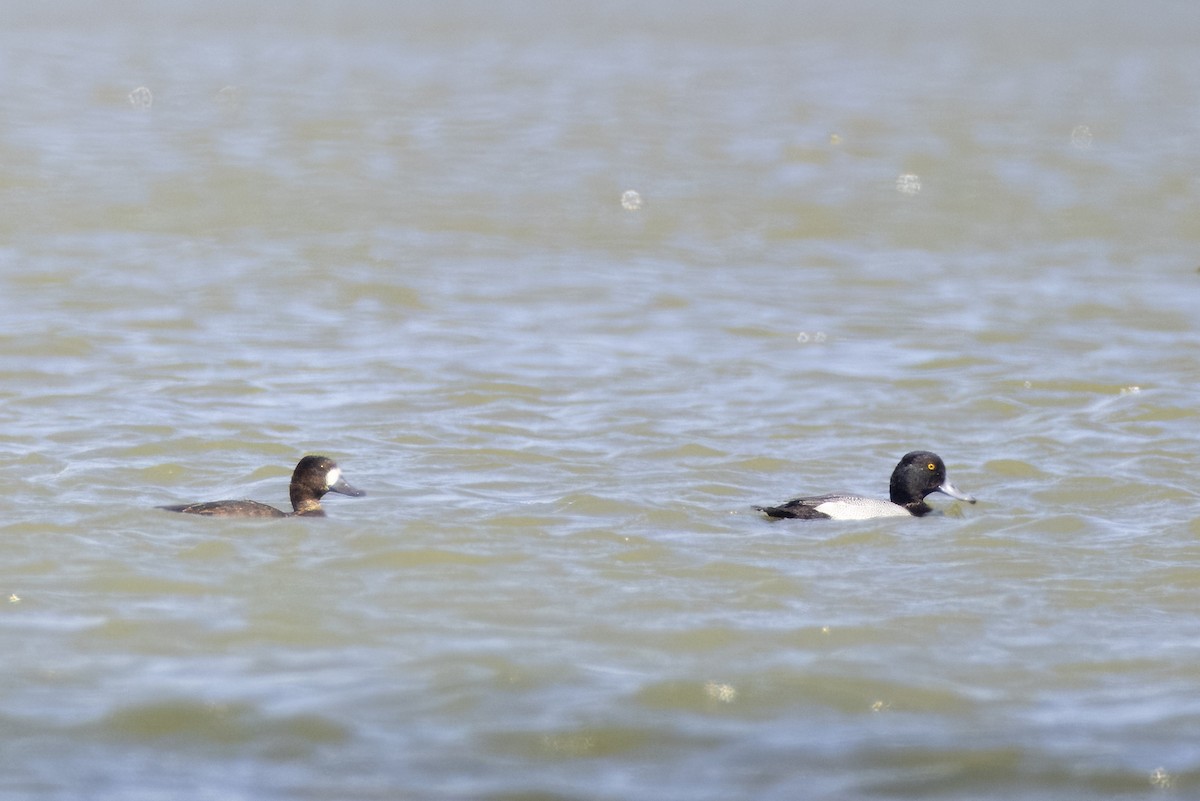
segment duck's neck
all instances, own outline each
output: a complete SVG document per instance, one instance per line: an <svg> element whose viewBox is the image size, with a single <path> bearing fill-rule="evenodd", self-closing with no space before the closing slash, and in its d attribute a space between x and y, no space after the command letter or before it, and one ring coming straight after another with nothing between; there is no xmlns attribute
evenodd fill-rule
<svg viewBox="0 0 1200 801"><path fill-rule="evenodd" d="M906 504L902 504L912 515L920 517L932 511L932 507L927 504L922 500Z"/></svg>
<svg viewBox="0 0 1200 801"><path fill-rule="evenodd" d="M295 516L326 516L318 500L314 499L299 499L293 498L293 507Z"/></svg>

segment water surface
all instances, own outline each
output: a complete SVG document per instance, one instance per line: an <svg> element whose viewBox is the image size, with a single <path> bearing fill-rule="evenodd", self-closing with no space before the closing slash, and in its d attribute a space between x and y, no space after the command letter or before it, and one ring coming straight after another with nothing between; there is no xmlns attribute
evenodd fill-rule
<svg viewBox="0 0 1200 801"><path fill-rule="evenodd" d="M9 798L436 799L1102 798L1191 793L1200 780L1200 548L1197 492L1200 196L1194 176L1200 124L1200 22L1188 4L1161 3L1150 13L1072 3L969 10L953 4L554 4L533 0L515 5L194 4L12 11L0 39L0 110L0 463L8 488L0 505L1 793ZM884 495L892 465L915 447L937 451L976 507L933 495L939 517L837 524L766 523L750 506L833 489ZM168 515L154 505L239 496L284 506L290 468L303 453L328 453L367 498L331 497L326 520L226 521Z"/></svg>

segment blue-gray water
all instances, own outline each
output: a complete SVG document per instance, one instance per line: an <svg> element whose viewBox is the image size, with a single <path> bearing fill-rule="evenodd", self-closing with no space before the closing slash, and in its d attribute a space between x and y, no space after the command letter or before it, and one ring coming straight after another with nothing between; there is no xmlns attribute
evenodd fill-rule
<svg viewBox="0 0 1200 801"><path fill-rule="evenodd" d="M1192 4L737 3L529 3L67 4L6 8L0 42L0 466L0 797L30 799L638 799L1075 798L1193 797L1200 789L1200 411L1200 19ZM935 449L976 507L933 495L943 517L851 523L766 523L750 506L833 489L884 495L891 466L911 448ZM367 498L330 497L327 520L225 521L169 515L154 505L241 496L284 505L291 466L309 452L331 454Z"/></svg>

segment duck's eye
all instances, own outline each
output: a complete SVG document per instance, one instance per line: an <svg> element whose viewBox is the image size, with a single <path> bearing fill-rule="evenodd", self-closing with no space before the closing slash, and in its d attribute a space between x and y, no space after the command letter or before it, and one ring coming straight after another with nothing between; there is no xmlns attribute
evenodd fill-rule
<svg viewBox="0 0 1200 801"><path fill-rule="evenodd" d="M931 471L937 470L936 469L936 465L933 463L928 463L927 465L927 469Z"/></svg>

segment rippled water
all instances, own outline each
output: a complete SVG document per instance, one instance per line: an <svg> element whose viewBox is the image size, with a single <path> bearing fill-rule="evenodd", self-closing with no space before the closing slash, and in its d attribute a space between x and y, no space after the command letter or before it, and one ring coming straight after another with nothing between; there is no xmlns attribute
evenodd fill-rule
<svg viewBox="0 0 1200 801"><path fill-rule="evenodd" d="M1151 13L1073 3L985 10L949 4L553 4L515 4L167 5L14 10L0 37L0 203L0 465L9 489L0 505L0 796L47 799L498 799L1091 798L1192 795L1200 782L1200 502L1196 490L1200 324L1199 19L1189 4L1160 3ZM848 523L764 522L750 506L839 488L884 496L891 467L911 448L935 449L976 507L933 495L942 517ZM303 453L328 453L367 498L330 497L325 520L239 521L169 516L154 505L238 496L286 506L289 471Z"/></svg>

